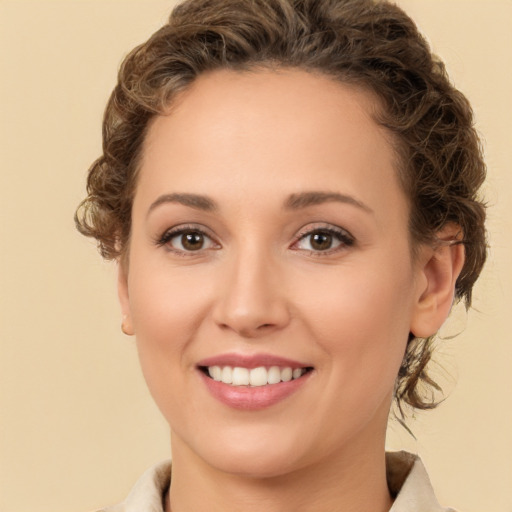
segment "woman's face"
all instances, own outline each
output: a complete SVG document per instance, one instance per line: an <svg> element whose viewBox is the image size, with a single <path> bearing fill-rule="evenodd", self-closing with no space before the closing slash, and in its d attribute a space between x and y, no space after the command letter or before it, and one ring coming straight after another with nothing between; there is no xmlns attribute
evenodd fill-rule
<svg viewBox="0 0 512 512"><path fill-rule="evenodd" d="M357 451L382 450L392 392L424 283L422 269L412 261L408 233L408 204L397 179L395 155L385 132L371 117L376 104L369 94L320 76L296 70L234 73L225 70L201 76L175 103L167 116L156 117L147 134L134 203L128 268L120 268L120 294L123 311L135 331L142 368L151 393L171 427L174 459L185 456L223 471L263 476L283 474Z"/></svg>

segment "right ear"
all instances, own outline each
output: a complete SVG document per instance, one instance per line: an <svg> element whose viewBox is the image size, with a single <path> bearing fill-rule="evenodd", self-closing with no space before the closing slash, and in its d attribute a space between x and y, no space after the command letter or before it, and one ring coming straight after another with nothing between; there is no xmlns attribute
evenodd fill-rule
<svg viewBox="0 0 512 512"><path fill-rule="evenodd" d="M130 336L135 334L132 318L129 298L128 283L128 274L126 264L121 261L118 261L118 296L121 308L122 318L121 330L125 334Z"/></svg>

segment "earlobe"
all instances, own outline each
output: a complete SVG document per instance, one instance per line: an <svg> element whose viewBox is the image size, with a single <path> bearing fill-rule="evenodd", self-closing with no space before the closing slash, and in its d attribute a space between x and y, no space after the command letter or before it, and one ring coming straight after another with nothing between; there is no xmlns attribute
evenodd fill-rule
<svg viewBox="0 0 512 512"><path fill-rule="evenodd" d="M459 241L460 229L456 226L448 225L438 235L439 243L434 247L425 247L423 252L418 285L417 298L411 323L411 332L414 336L425 338L436 333L449 315L454 299L456 282L464 263L464 245Z"/></svg>
<svg viewBox="0 0 512 512"><path fill-rule="evenodd" d="M118 262L118 296L121 308L122 316L121 330L125 334L130 336L135 334L131 314L128 287L128 281L127 270L122 262Z"/></svg>

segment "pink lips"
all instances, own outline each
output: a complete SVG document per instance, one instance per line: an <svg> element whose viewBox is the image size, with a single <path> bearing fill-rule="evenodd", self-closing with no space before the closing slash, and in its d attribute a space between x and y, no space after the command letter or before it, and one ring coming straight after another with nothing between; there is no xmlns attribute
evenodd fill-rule
<svg viewBox="0 0 512 512"><path fill-rule="evenodd" d="M298 368L302 368L310 366L310 365L289 359L268 354L258 354L248 355L229 353L211 357L200 361L199 361L197 365L199 367L214 366L222 366L243 367L251 369L263 366L267 367L274 366Z"/></svg>
<svg viewBox="0 0 512 512"><path fill-rule="evenodd" d="M232 408L244 410L260 410L278 403L298 391L306 382L311 374L309 371L299 378L286 382L256 387L244 386L234 386L213 380L200 369L209 366L221 366L244 367L250 369L264 366L268 368L272 366L299 368L304 368L312 366L297 361L266 354L245 355L235 354L224 354L202 360L197 364L199 374L211 394L222 403Z"/></svg>

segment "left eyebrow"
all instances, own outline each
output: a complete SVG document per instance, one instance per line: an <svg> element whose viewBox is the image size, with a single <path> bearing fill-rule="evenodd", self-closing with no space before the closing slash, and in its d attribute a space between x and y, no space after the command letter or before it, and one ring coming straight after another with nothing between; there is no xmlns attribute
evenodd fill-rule
<svg viewBox="0 0 512 512"><path fill-rule="evenodd" d="M292 210L296 210L329 202L338 202L354 206L361 209L366 212L373 214L374 212L371 208L361 201L352 196L344 194L330 192L312 191L297 194L293 194L289 196L284 205L285 209Z"/></svg>

